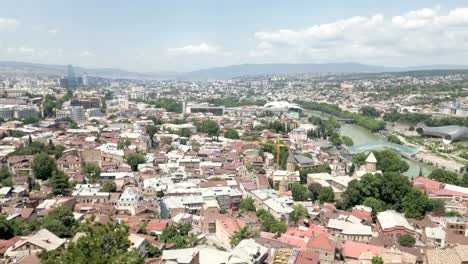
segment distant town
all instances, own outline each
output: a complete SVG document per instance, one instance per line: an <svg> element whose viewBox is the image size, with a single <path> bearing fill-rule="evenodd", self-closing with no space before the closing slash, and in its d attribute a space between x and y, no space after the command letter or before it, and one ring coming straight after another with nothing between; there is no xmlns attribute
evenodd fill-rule
<svg viewBox="0 0 468 264"><path fill-rule="evenodd" d="M224 80L153 80L149 78L125 78L97 76L69 65L63 74L21 72L0 72L0 263L123 263L202 264L327 264L331 263L376 264L402 263L459 264L468 262L468 70L430 70L378 73L300 73L242 76Z"/></svg>

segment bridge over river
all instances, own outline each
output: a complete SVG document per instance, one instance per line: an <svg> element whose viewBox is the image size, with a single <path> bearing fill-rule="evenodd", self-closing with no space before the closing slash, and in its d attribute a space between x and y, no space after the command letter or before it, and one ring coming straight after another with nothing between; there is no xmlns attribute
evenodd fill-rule
<svg viewBox="0 0 468 264"><path fill-rule="evenodd" d="M348 147L348 149L352 154L366 152L373 150L379 150L389 148L391 148L397 151L402 155L408 157L410 157L414 155L420 151L420 147L413 147L405 146L385 141L381 140L377 140L366 144L357 145L350 147Z"/></svg>

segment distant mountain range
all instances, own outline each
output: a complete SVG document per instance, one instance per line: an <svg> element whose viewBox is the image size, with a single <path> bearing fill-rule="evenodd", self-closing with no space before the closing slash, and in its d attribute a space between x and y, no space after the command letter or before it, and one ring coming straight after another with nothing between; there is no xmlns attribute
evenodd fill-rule
<svg viewBox="0 0 468 264"><path fill-rule="evenodd" d="M24 62L6 61L0 61L0 76L2 75L9 74L29 76L33 75L42 76L67 76L68 72L68 67L66 65L41 64ZM165 78L165 76L173 76L175 73L152 74L148 74L128 71L119 69L107 68L86 68L74 66L75 75L78 76L86 72L90 76L114 79L154 79Z"/></svg>
<svg viewBox="0 0 468 264"><path fill-rule="evenodd" d="M109 68L85 68L74 66L75 74L79 75L85 72L90 76L105 78L120 79L166 79L189 80L228 79L245 76L281 74L316 73L371 73L394 72L438 70L468 70L468 65L434 65L414 67L390 67L371 65L356 63L325 63L321 64L244 64L210 68L182 73L169 72L153 73L141 73ZM8 61L0 62L0 76L9 74L22 75L30 75L67 76L67 66Z"/></svg>

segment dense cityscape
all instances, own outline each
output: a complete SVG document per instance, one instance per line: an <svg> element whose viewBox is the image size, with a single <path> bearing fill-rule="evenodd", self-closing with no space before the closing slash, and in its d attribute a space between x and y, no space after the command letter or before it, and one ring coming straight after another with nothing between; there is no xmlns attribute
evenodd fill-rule
<svg viewBox="0 0 468 264"><path fill-rule="evenodd" d="M464 264L468 247L468 174L464 172L468 161L468 145L466 139L468 71L424 71L378 74L311 74L251 76L222 81L161 81L95 78L84 73L75 74L73 66L69 65L64 76L37 77L8 75L0 81L1 154L2 164L0 174L2 257L6 263L82 263L91 258L100 263L439 263L449 258Z"/></svg>
<svg viewBox="0 0 468 264"><path fill-rule="evenodd" d="M459 0L429 1L363 1L179 0L164 1L88 0L0 0L0 264L375 264L468 264L468 62L468 6Z"/></svg>

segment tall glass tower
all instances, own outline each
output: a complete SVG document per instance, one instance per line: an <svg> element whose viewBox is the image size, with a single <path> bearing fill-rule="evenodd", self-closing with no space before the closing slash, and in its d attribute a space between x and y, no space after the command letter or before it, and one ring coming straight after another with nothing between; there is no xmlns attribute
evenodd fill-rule
<svg viewBox="0 0 468 264"><path fill-rule="evenodd" d="M68 75L67 79L68 83L68 88L72 90L73 90L77 88L77 79L76 79L74 70L72 65L68 65Z"/></svg>

